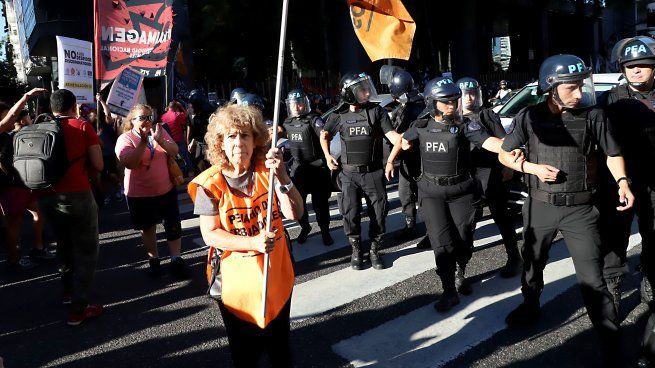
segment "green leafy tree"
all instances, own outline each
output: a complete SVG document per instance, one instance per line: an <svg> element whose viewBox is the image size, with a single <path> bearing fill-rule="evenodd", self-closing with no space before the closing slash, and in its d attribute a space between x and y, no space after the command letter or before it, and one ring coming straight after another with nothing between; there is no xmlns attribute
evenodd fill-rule
<svg viewBox="0 0 655 368"><path fill-rule="evenodd" d="M8 41L8 35L4 40L0 40L0 49L4 50L6 57L4 60L0 60L0 100L8 102L17 101L27 90L27 85L24 84L18 81L16 69L13 64L13 54L11 49L11 45Z"/></svg>

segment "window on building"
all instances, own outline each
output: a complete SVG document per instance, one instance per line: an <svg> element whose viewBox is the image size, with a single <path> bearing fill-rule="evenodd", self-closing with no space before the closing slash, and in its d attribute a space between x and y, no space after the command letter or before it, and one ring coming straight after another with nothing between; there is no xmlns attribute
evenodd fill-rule
<svg viewBox="0 0 655 368"><path fill-rule="evenodd" d="M509 67L511 56L511 45L509 36L504 36L500 37L496 37L492 38L492 57L495 71L507 71Z"/></svg>

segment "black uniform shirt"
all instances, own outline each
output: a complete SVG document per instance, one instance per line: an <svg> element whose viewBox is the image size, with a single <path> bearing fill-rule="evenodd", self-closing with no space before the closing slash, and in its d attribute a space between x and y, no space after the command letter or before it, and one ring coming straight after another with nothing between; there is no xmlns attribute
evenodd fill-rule
<svg viewBox="0 0 655 368"><path fill-rule="evenodd" d="M490 137L486 130L478 123L467 118L465 118L463 122L459 126L465 128L459 131L461 131L466 139L471 143L479 147ZM403 134L403 138L410 142L419 139L418 129L415 123ZM440 122L437 122L433 119L429 119L428 126L446 127L446 125Z"/></svg>
<svg viewBox="0 0 655 368"><path fill-rule="evenodd" d="M549 121L556 123L562 124L561 115L552 113L548 107L547 101L531 106L526 107L517 114L512 123L513 127L512 132L505 137L502 145L502 149L508 152L514 149L519 148L527 143L531 135L534 134L533 125ZM594 107L588 110L589 113L586 126L587 132L591 132L592 143L598 145L607 156L617 156L621 155L621 149L617 142L611 133L604 113L602 109ZM578 113L586 114L587 110L583 110Z"/></svg>
<svg viewBox="0 0 655 368"><path fill-rule="evenodd" d="M392 124L387 112L381 107L372 103L368 103L359 110L357 111L363 115L367 114L367 110L371 108L370 117L374 120L369 122L374 128L378 127L382 129L383 133L386 133L393 130ZM331 136L335 136L337 132L339 132L343 124L340 118L341 113L333 114L328 120L323 129L327 131ZM343 113L350 111L348 110L344 110Z"/></svg>
<svg viewBox="0 0 655 368"><path fill-rule="evenodd" d="M607 105L605 109L609 120L609 126L616 139L623 149L623 154L625 158L627 171L629 176L637 179L648 178L652 181L654 176L652 168L652 164L655 159L655 108L653 104L655 100L655 89L649 93L641 93L630 89L628 85L619 85L607 93Z"/></svg>

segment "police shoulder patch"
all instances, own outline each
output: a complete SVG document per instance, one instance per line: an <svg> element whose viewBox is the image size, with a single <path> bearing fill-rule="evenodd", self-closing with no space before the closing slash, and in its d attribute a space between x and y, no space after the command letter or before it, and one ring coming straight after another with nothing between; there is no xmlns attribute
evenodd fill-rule
<svg viewBox="0 0 655 368"><path fill-rule="evenodd" d="M314 125L318 128L323 128L325 124L323 120L319 117L317 117L314 121Z"/></svg>
<svg viewBox="0 0 655 368"><path fill-rule="evenodd" d="M467 126L469 131L476 131L481 129L481 127L479 123L475 121L470 121Z"/></svg>
<svg viewBox="0 0 655 368"><path fill-rule="evenodd" d="M455 126L451 126L449 129L450 133L453 134L457 134L459 131L459 127Z"/></svg>

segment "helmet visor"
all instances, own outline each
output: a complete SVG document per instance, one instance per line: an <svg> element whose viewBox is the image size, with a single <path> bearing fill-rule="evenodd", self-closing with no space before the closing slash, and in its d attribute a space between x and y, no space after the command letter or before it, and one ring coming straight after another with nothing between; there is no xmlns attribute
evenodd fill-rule
<svg viewBox="0 0 655 368"><path fill-rule="evenodd" d="M593 82L593 78L590 73L586 78L576 80L562 81L555 86L555 90L557 91L556 102L565 108L572 109L580 109L590 107L596 105L596 96Z"/></svg>
<svg viewBox="0 0 655 368"><path fill-rule="evenodd" d="M287 113L289 117L297 117L308 113L311 111L311 107L309 99L306 95L302 97L299 97L287 99L285 101L287 109Z"/></svg>
<svg viewBox="0 0 655 368"><path fill-rule="evenodd" d="M379 99L377 92L370 77L366 76L359 79L353 83L350 87L355 97L357 103L362 104L366 103L370 101L375 101Z"/></svg>
<svg viewBox="0 0 655 368"><path fill-rule="evenodd" d="M245 97L246 93L239 92L235 92L231 97L231 102L237 104L241 105L244 97Z"/></svg>
<svg viewBox="0 0 655 368"><path fill-rule="evenodd" d="M460 99L460 105L463 110L473 111L479 109L482 104L482 96L481 89L477 88L473 89L462 90L462 95Z"/></svg>

